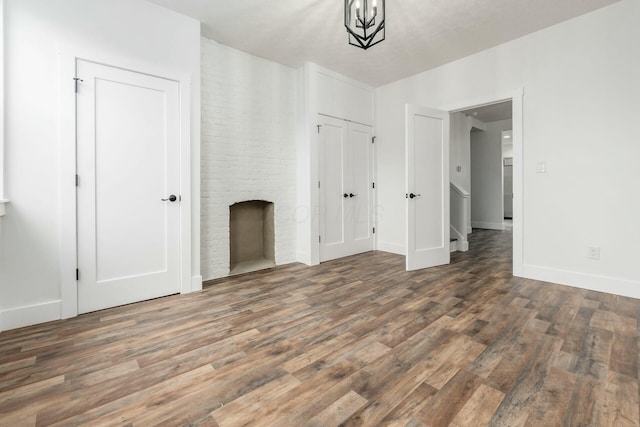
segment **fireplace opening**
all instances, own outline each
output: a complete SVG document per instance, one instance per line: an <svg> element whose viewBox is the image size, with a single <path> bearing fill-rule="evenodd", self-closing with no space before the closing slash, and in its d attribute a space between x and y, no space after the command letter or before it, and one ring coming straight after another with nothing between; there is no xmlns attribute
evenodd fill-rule
<svg viewBox="0 0 640 427"><path fill-rule="evenodd" d="M230 206L230 275L259 270L275 266L274 234L274 204L267 201L254 200L236 203Z"/></svg>

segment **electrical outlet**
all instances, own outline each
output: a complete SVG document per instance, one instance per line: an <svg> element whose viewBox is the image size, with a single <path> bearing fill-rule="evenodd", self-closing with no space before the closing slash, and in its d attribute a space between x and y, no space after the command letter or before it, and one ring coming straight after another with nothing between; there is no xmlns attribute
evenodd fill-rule
<svg viewBox="0 0 640 427"><path fill-rule="evenodd" d="M600 248L598 247L588 247L587 257L590 259L599 260L600 258Z"/></svg>

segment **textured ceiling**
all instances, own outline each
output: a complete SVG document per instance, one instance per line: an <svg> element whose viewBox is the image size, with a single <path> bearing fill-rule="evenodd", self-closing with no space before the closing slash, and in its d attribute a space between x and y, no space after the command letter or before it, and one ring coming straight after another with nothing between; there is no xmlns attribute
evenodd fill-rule
<svg viewBox="0 0 640 427"><path fill-rule="evenodd" d="M310 61L374 86L379 86L444 64L616 2L617 0L386 0L386 40L366 51L349 45L343 23L344 0L278 0L274 1L240 0L148 0L200 20L204 36L237 49L292 67L298 67Z"/></svg>

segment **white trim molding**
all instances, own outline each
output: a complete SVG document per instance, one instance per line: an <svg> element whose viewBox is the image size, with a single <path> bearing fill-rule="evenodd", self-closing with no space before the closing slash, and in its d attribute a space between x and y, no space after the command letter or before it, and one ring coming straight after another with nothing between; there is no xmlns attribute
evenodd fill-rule
<svg viewBox="0 0 640 427"><path fill-rule="evenodd" d="M6 214L6 204L10 201L5 199L4 199L0 199L0 217Z"/></svg>
<svg viewBox="0 0 640 427"><path fill-rule="evenodd" d="M494 223L484 222L472 221L472 228L486 229L493 230L499 230L501 231L505 229L504 224L502 223Z"/></svg>
<svg viewBox="0 0 640 427"><path fill-rule="evenodd" d="M26 306L8 309L0 311L0 331L14 329L51 321L58 320L61 318L61 300L52 301Z"/></svg>
<svg viewBox="0 0 640 427"><path fill-rule="evenodd" d="M455 238L456 242L456 250L458 251L465 252L469 250L469 243L465 236L462 235L454 226L450 225L450 238Z"/></svg>
<svg viewBox="0 0 640 427"><path fill-rule="evenodd" d="M184 293L189 293L200 291L203 289L203 277L200 275L196 276L191 277L191 288L189 292L181 292Z"/></svg>
<svg viewBox="0 0 640 427"><path fill-rule="evenodd" d="M592 275L579 272L557 269L533 265L523 265L523 277L531 279L600 292L640 299L640 282L631 280L608 276Z"/></svg>
<svg viewBox="0 0 640 427"><path fill-rule="evenodd" d="M462 197L465 198L470 198L471 194L469 193L457 184L452 181L450 181L450 185L452 189Z"/></svg>

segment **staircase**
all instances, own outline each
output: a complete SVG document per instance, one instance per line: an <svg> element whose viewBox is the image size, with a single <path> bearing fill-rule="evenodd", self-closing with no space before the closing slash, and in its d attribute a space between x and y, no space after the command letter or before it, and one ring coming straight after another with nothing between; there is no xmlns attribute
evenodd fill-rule
<svg viewBox="0 0 640 427"><path fill-rule="evenodd" d="M450 251L453 252L457 250L462 251L468 251L468 243L467 236L469 232L470 220L470 194L452 181L450 184L450 228Z"/></svg>

